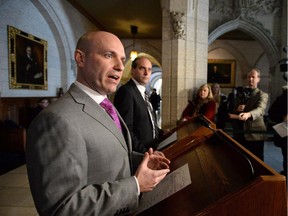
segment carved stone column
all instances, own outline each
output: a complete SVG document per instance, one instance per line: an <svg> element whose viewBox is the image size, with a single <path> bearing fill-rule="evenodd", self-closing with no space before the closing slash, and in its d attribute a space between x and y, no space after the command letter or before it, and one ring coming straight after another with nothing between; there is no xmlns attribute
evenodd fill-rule
<svg viewBox="0 0 288 216"><path fill-rule="evenodd" d="M187 104L188 99L192 98L191 92L195 88L206 82L207 76L208 34L209 4L209 0L162 0L161 3L163 11L162 36L162 81L162 128L167 129L165 128L176 126L178 120L180 119L182 112Z"/></svg>
<svg viewBox="0 0 288 216"><path fill-rule="evenodd" d="M287 85L287 81L285 80L283 76L285 73L280 71L280 64L283 64L288 57L288 53L283 50L283 48L288 46L287 37L287 0L282 0L282 15L280 27L281 31L279 31L280 35L279 40L279 60L277 64L273 65L273 68L270 68L271 78L271 84L270 99L269 103L273 103L277 96L281 95L282 91L282 87ZM288 74L288 73L286 73L287 76Z"/></svg>

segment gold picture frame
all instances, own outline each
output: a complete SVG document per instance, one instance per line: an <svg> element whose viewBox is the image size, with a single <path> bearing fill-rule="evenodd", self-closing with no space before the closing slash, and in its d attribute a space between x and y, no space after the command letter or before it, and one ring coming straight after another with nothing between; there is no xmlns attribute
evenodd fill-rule
<svg viewBox="0 0 288 216"><path fill-rule="evenodd" d="M235 60L227 59L209 59L208 61L207 74L207 82L210 84L217 83L222 87L235 87L235 76L236 62Z"/></svg>
<svg viewBox="0 0 288 216"><path fill-rule="evenodd" d="M22 31L12 26L8 26L8 50L9 72L9 89L25 89L46 90L48 89L47 74L47 41L44 40Z"/></svg>

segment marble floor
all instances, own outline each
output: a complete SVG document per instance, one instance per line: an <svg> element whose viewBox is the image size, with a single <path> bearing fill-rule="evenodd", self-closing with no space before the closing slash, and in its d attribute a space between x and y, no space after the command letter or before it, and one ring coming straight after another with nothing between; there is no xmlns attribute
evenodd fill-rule
<svg viewBox="0 0 288 216"><path fill-rule="evenodd" d="M0 176L0 216L36 216L38 215L36 210L34 204L31 193L29 187L28 179L26 169L26 165L23 165L11 171Z"/></svg>
<svg viewBox="0 0 288 216"><path fill-rule="evenodd" d="M283 169L283 165L282 167L283 162L283 158L281 150L281 148L275 146L273 142L269 141L271 142L265 142L264 149L264 162L270 166L275 170L280 173Z"/></svg>
<svg viewBox="0 0 288 216"><path fill-rule="evenodd" d="M28 178L27 177L26 167L27 166L23 165L11 171L0 176L0 216L36 216L38 215L34 205L32 197L29 188ZM265 162L279 173L282 169L282 156L280 148L274 146L273 142L266 142L264 151L265 153Z"/></svg>

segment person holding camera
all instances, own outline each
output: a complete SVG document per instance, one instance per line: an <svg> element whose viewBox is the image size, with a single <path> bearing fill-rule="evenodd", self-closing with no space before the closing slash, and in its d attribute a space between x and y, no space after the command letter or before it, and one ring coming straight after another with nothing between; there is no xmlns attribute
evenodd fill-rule
<svg viewBox="0 0 288 216"><path fill-rule="evenodd" d="M253 68L247 75L247 81L249 89L243 90L245 100L238 95L235 108L232 114L228 114L231 119L238 119L238 132L235 139L259 158L264 161L264 140L267 140L266 127L264 121L264 115L268 100L268 94L260 90L257 86L260 81L260 69Z"/></svg>

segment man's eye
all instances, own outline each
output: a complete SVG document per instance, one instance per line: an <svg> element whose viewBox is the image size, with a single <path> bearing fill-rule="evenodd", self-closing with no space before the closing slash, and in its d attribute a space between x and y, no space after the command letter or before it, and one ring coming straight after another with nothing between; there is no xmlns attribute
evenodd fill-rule
<svg viewBox="0 0 288 216"><path fill-rule="evenodd" d="M104 56L107 58L112 58L113 54L112 56L112 53L106 53Z"/></svg>

